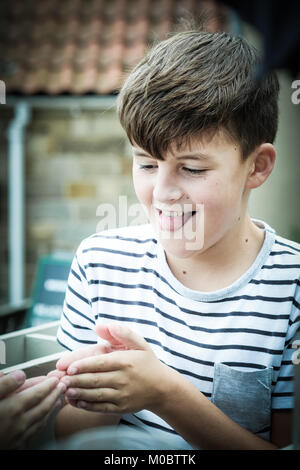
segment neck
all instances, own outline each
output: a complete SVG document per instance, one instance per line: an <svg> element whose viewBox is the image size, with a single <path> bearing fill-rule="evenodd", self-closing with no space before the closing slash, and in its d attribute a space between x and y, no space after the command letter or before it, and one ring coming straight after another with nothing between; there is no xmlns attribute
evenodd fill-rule
<svg viewBox="0 0 300 470"><path fill-rule="evenodd" d="M168 264L175 277L186 286L196 290L205 291L211 291L220 289L226 287L232 283L248 270L255 260L262 246L264 239L264 232L255 225L251 220L248 214L244 218L239 220L222 238L196 255L189 258L180 259L168 254L166 256Z"/></svg>

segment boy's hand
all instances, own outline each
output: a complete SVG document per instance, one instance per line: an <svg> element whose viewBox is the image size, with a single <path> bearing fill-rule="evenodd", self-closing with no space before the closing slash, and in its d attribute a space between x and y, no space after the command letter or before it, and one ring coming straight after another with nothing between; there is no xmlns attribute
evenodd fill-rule
<svg viewBox="0 0 300 470"><path fill-rule="evenodd" d="M72 363L81 359L104 354L114 351L114 350L123 349L123 347L116 339L111 336L107 327L103 326L97 326L96 331L100 337L106 340L110 341L110 343L104 344L99 344L64 353L61 357L56 364L56 370L51 371L47 374L49 378L50 377L55 377L59 379L59 380L66 375L66 372L68 368Z"/></svg>
<svg viewBox="0 0 300 470"><path fill-rule="evenodd" d="M56 365L57 371L52 371L47 375L54 376L60 378L64 376L68 368L72 363L81 359L100 355L109 353L113 351L123 349L127 349L123 342L119 339L113 336L110 331L110 327L102 325L97 325L95 330L99 337L100 337L108 342L107 344L99 344L64 353L62 357L58 361ZM115 330L118 326L113 325Z"/></svg>
<svg viewBox="0 0 300 470"><path fill-rule="evenodd" d="M162 397L163 388L162 383L171 369L158 360L147 342L141 337L128 328L118 324L113 324L105 326L98 325L95 330L102 338L110 342L111 351L106 354L96 354L76 360L68 365L67 374L61 380L68 388L66 395L70 403L90 411L98 411L102 413L123 414L147 408L157 407Z"/></svg>

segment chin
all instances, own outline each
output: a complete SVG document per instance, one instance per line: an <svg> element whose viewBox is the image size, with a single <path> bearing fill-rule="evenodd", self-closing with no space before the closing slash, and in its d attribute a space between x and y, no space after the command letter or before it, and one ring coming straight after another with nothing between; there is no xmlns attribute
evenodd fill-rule
<svg viewBox="0 0 300 470"><path fill-rule="evenodd" d="M177 230L162 230L157 216L151 220L153 228L157 235L158 239L168 255L169 254L180 259L184 259L192 257L197 253L204 251L204 213L197 217L190 217L186 223Z"/></svg>

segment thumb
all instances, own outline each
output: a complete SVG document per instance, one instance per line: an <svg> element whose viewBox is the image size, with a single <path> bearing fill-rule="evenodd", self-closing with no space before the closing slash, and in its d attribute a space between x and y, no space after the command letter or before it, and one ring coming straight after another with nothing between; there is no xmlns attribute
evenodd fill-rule
<svg viewBox="0 0 300 470"><path fill-rule="evenodd" d="M113 323L105 325L98 324L96 327L96 331L99 336L109 342L113 346L117 349L138 350L152 350L146 341L143 337L139 335L129 328L119 323Z"/></svg>

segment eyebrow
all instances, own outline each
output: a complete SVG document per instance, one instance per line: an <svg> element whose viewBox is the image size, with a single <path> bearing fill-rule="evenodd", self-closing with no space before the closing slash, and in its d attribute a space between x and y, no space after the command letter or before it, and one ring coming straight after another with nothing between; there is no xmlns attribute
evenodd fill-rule
<svg viewBox="0 0 300 470"><path fill-rule="evenodd" d="M211 156L205 154L199 153L192 155L187 155L181 156L176 159L181 160L186 159L197 160L206 160L212 157L209 157Z"/></svg>
<svg viewBox="0 0 300 470"><path fill-rule="evenodd" d="M183 155L177 158L177 160L184 160L188 159L193 160L208 160L209 158L213 158L212 156L200 153L196 153L196 154L187 155ZM149 155L138 151L133 150L134 155L137 156L149 158L154 158Z"/></svg>

